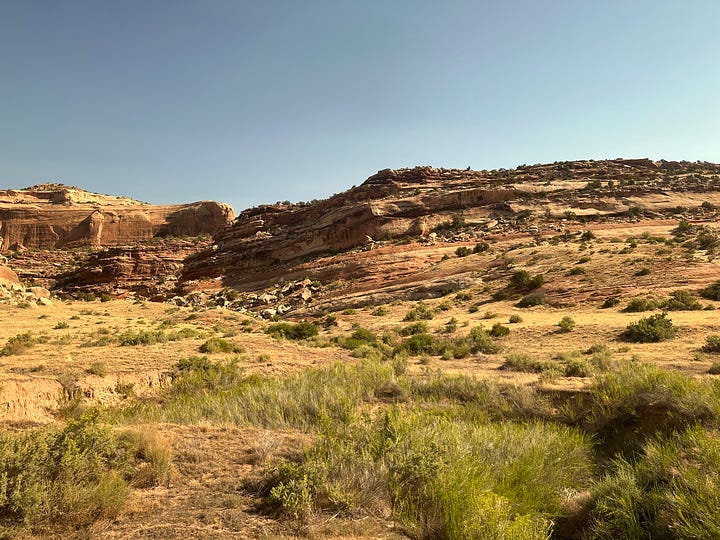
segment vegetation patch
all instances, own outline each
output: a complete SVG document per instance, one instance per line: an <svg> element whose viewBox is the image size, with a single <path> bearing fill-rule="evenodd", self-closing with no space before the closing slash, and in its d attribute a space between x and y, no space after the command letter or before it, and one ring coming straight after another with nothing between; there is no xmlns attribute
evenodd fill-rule
<svg viewBox="0 0 720 540"><path fill-rule="evenodd" d="M245 351L240 345L222 338L216 337L211 337L199 347L199 352L206 354L223 353L241 353Z"/></svg>
<svg viewBox="0 0 720 540"><path fill-rule="evenodd" d="M140 474L152 474L152 481L143 482L145 486L155 485L166 478L170 452L157 441L152 446L143 441L129 442L134 437L129 433L116 435L98 422L97 415L90 414L69 423L63 428L52 427L31 429L20 432L0 432L0 476L2 483L0 494L0 531L5 536L17 536L29 532L65 529L69 532L87 528L99 519L111 519L118 515L129 493L130 486L134 485ZM155 458L160 454L167 456L164 466Z"/></svg>
<svg viewBox="0 0 720 540"><path fill-rule="evenodd" d="M318 335L318 327L309 322L301 322L296 324L290 323L279 323L271 325L266 329L265 333L276 339L304 340Z"/></svg>
<svg viewBox="0 0 720 540"><path fill-rule="evenodd" d="M675 336L677 329L673 324L671 319L668 318L665 312L643 318L636 322L630 323L622 334L622 338L627 341L644 343L665 341L671 339Z"/></svg>

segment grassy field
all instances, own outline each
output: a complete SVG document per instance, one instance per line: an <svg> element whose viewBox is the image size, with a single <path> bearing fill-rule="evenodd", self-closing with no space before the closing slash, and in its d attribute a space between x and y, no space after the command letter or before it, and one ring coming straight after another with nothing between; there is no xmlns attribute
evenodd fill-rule
<svg viewBox="0 0 720 540"><path fill-rule="evenodd" d="M536 245L506 244L486 252L436 261L440 273L477 269L475 286L417 303L399 298L385 305L310 314L306 320L269 321L220 308L191 308L126 300L61 302L35 307L0 306L0 404L5 412L1 441L0 526L5 537L154 538L700 538L720 536L717 480L720 476L720 343L720 303L708 288L720 275L712 252L633 230L634 238L573 239Z"/></svg>

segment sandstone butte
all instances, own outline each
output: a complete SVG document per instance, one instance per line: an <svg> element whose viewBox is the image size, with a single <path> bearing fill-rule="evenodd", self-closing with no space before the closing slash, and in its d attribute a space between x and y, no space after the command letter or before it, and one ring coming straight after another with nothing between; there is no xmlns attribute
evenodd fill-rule
<svg viewBox="0 0 720 540"><path fill-rule="evenodd" d="M233 209L229 205L210 201L203 201L189 204L158 206L123 197L95 194L81 189L60 184L41 184L23 189L0 191L0 250L68 248L86 246L95 248L125 244L160 237L200 236L214 234L231 222L234 217Z"/></svg>
<svg viewBox="0 0 720 540"><path fill-rule="evenodd" d="M308 276L322 280L373 278L376 284L417 271L408 262L397 257L386 257L386 265L374 264L383 256L377 248L371 256L363 252L383 244L382 240L418 239L426 242L441 233L442 240L452 239L452 219L463 220L453 240L467 242L513 234L538 235L557 234L568 226L579 227L578 222L628 222L641 215L644 219L677 217L679 207L697 207L705 202L720 206L720 165L703 162L652 161L648 159L617 159L576 161L518 167L514 170L477 171L426 167L380 171L358 186L324 200L308 203L264 205L241 212L233 224L215 235L213 245L189 256L185 261L181 279L190 287L201 289L218 283L244 291L257 290L283 279L299 279ZM350 250L355 250L354 255L338 260Z"/></svg>

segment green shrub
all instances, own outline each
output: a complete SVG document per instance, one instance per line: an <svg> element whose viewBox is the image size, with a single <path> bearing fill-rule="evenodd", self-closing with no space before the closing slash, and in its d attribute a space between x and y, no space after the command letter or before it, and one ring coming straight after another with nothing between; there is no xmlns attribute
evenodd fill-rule
<svg viewBox="0 0 720 540"><path fill-rule="evenodd" d="M467 340L470 350L472 354L482 353L487 354L495 354L500 350L500 346L492 340L489 334L480 326L472 328Z"/></svg>
<svg viewBox="0 0 720 540"><path fill-rule="evenodd" d="M564 316L557 325L559 328L560 332L567 333L572 332L576 325L575 321L569 316Z"/></svg>
<svg viewBox="0 0 720 540"><path fill-rule="evenodd" d="M458 326L458 322L456 318L452 317L445 325L445 326L443 330L444 333L453 333L457 331Z"/></svg>
<svg viewBox="0 0 720 540"><path fill-rule="evenodd" d="M473 253L477 254L486 252L490 250L490 244L486 242L478 242L473 249Z"/></svg>
<svg viewBox="0 0 720 540"><path fill-rule="evenodd" d="M472 300L473 296L472 292L462 291L456 294L455 299L456 300L460 302L461 301L467 301Z"/></svg>
<svg viewBox="0 0 720 540"><path fill-rule="evenodd" d="M515 306L522 308L530 307L548 304L547 299L545 294L541 292L534 292L526 295L521 298Z"/></svg>
<svg viewBox="0 0 720 540"><path fill-rule="evenodd" d="M433 312L424 303L419 303L417 306L408 311L402 321L406 322L424 320L431 320L434 316Z"/></svg>
<svg viewBox="0 0 720 540"><path fill-rule="evenodd" d="M133 483L139 470L154 466L143 456L130 452L123 439L98 423L97 415L86 415L62 428L53 427L29 429L21 432L0 431L0 476L2 483L0 494L0 525L5 535L13 531L18 533L35 531L43 536L63 537L76 535L79 529L87 528L95 521L113 519L120 511L129 493L127 481Z"/></svg>
<svg viewBox="0 0 720 540"><path fill-rule="evenodd" d="M585 398L587 402L587 410L581 424L601 440L606 451L626 453L638 451L646 440L659 434L668 434L675 430L697 423L716 424L720 414L720 395L715 387L702 381L692 379L679 373L667 371L650 365L627 362L618 372L610 371L598 378Z"/></svg>
<svg viewBox="0 0 720 540"><path fill-rule="evenodd" d="M628 305L622 310L625 312L642 312L654 310L658 308L658 304L655 300L641 297L631 299Z"/></svg>
<svg viewBox="0 0 720 540"><path fill-rule="evenodd" d="M427 354L431 355L435 352L436 340L431 334L421 333L413 335L404 343L403 348L408 351L409 354L414 355Z"/></svg>
<svg viewBox="0 0 720 540"><path fill-rule="evenodd" d="M357 326L349 337L339 341L339 344L344 348L352 350L364 345L375 346L378 342L378 336L369 329Z"/></svg>
<svg viewBox="0 0 720 540"><path fill-rule="evenodd" d="M555 362L549 361L541 361L533 358L526 354L515 353L517 354L511 354L506 357L504 362L500 367L501 370L535 373L540 373L559 369L559 366Z"/></svg>
<svg viewBox="0 0 720 540"><path fill-rule="evenodd" d="M672 320L667 318L667 313L662 313L643 318L638 321L628 325L621 337L627 341L645 343L652 342L659 342L671 339L675 336L676 330L675 326L672 324Z"/></svg>
<svg viewBox="0 0 720 540"><path fill-rule="evenodd" d="M473 253L472 249L464 246L461 246L456 249L455 253L457 257L465 257L470 255Z"/></svg>
<svg viewBox="0 0 720 540"><path fill-rule="evenodd" d="M438 415L392 408L356 424L350 429L326 429L301 463L286 463L267 471L268 500L287 514L298 518L322 512L332 515L351 511L361 504L392 509L392 516L412 538L516 538L520 540L547 538L552 525L550 518L562 514L565 492L587 488L592 467L589 442L576 430L539 423L519 425L509 423L471 423ZM550 465L562 462L563 468Z"/></svg>
<svg viewBox="0 0 720 540"><path fill-rule="evenodd" d="M521 316L517 314L512 314L509 318L509 323L512 324L520 323L523 320Z"/></svg>
<svg viewBox="0 0 720 540"><path fill-rule="evenodd" d="M601 306L600 305L601 309L605 309L614 307L620 304L620 299L617 297L607 297Z"/></svg>
<svg viewBox="0 0 720 540"><path fill-rule="evenodd" d="M6 344L0 351L0 356L6 356L23 354L25 352L36 345L40 341L29 331L28 331L9 338Z"/></svg>
<svg viewBox="0 0 720 540"><path fill-rule="evenodd" d="M199 352L206 354L223 353L241 353L245 351L240 345L219 337L211 337L199 347Z"/></svg>
<svg viewBox="0 0 720 540"><path fill-rule="evenodd" d="M97 361L92 363L86 371L90 374L99 376L103 377L107 375L108 371L107 365L105 363L100 361Z"/></svg>
<svg viewBox="0 0 720 540"><path fill-rule="evenodd" d="M707 373L712 375L716 375L720 374L720 362L713 362L709 369L708 367Z"/></svg>
<svg viewBox="0 0 720 540"><path fill-rule="evenodd" d="M720 280L719 280L705 288L700 291L700 295L704 298L710 300L720 301Z"/></svg>
<svg viewBox="0 0 720 540"><path fill-rule="evenodd" d="M399 334L402 336L409 336L422 333L429 333L429 328L427 323L423 321L419 321L405 327L400 330Z"/></svg>
<svg viewBox="0 0 720 540"><path fill-rule="evenodd" d="M544 281L544 276L540 274L533 276L526 270L519 270L512 275L510 281L510 287L519 291L525 291L537 289L543 285Z"/></svg>
<svg viewBox="0 0 720 540"><path fill-rule="evenodd" d="M704 352L711 353L720 353L720 335L711 335L706 337L706 341L705 345L700 349Z"/></svg>
<svg viewBox="0 0 720 540"><path fill-rule="evenodd" d="M687 291L681 290L677 290L670 293L670 298L661 304L661 308L668 311L678 311L701 310L702 306L696 297Z"/></svg>
<svg viewBox="0 0 720 540"><path fill-rule="evenodd" d="M67 322L61 321L60 321L52 328L55 329L65 329L69 328L69 324Z"/></svg>
<svg viewBox="0 0 720 540"><path fill-rule="evenodd" d="M296 324L290 323L279 323L271 325L266 329L265 333L270 335L276 339L304 340L318 335L318 327L309 322L301 322Z"/></svg>
<svg viewBox="0 0 720 540"><path fill-rule="evenodd" d="M632 461L621 459L614 463L611 471L593 488L589 515L590 529L588 537L599 538L720 538L720 515L717 511L720 499L714 480L720 476L720 440L717 433L693 426L686 431L648 442L639 458Z"/></svg>
<svg viewBox="0 0 720 540"><path fill-rule="evenodd" d="M371 312L372 317L373 316L377 316L378 317L385 316L390 312L383 306L379 306Z"/></svg>
<svg viewBox="0 0 720 540"><path fill-rule="evenodd" d="M584 267L580 266L576 266L569 271L568 274L570 276L584 275L586 273L586 269Z"/></svg>
<svg viewBox="0 0 720 540"><path fill-rule="evenodd" d="M510 334L510 329L500 323L495 323L489 332L488 332L491 337L502 337L506 336Z"/></svg>

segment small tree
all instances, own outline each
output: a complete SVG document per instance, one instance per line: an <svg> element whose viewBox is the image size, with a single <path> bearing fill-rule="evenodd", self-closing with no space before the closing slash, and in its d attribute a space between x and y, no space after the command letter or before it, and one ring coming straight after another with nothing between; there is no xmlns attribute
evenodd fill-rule
<svg viewBox="0 0 720 540"><path fill-rule="evenodd" d="M627 341L644 343L655 342L659 342L671 339L675 336L676 330L671 319L667 318L667 314L664 312L643 318L636 322L629 324L622 336Z"/></svg>
<svg viewBox="0 0 720 540"><path fill-rule="evenodd" d="M576 324L572 318L568 316L564 316L558 324L560 331L564 333L568 333L572 331Z"/></svg>

